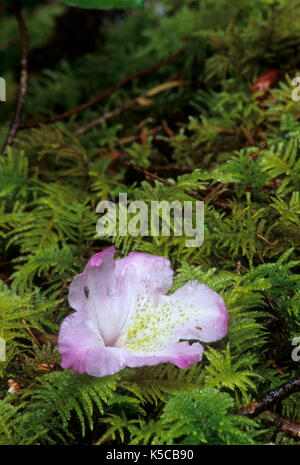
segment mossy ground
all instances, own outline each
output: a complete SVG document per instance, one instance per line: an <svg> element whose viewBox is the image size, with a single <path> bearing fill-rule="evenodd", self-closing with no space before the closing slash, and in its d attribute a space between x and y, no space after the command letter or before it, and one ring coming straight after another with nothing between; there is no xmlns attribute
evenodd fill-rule
<svg viewBox="0 0 300 465"><path fill-rule="evenodd" d="M299 73L300 49L300 1L247 0L189 1L164 0L147 5L144 10L93 12L69 8L58 2L32 2L24 10L29 40L29 77L22 122L40 122L68 111L102 93L130 75L153 66L182 50L173 60L120 86L100 103L54 123L19 130L5 158L0 160L0 336L7 341L7 359L0 363L0 444L114 444L171 443L198 444L293 443L297 440L269 425L266 429L260 417L254 422L236 415L237 410L300 373L294 342L300 335L300 199L300 103L292 99L292 79ZM60 323L70 311L67 299L67 286L92 254L114 243L121 257L134 250L169 257L175 272L174 290L193 278L206 283L222 295L230 313L230 325L227 337L219 343L207 345L203 361L186 371L170 365L126 370L108 378L98 379L61 370L56 343ZM185 247L186 237L97 237L96 229L98 201L107 199L117 202L120 192L126 192L129 200L192 200L191 192L205 202L205 237L202 247ZM0 146L4 143L17 100L20 59L17 22L6 10L0 10L0 51L1 73L7 84L7 102L0 104ZM274 411L296 423L300 419L299 392L274 407ZM257 78L273 69L277 77L259 96L252 87L258 82L265 84L268 77ZM15 379L21 390L8 394L8 379ZM86 126L102 117L102 122L90 130Z"/></svg>

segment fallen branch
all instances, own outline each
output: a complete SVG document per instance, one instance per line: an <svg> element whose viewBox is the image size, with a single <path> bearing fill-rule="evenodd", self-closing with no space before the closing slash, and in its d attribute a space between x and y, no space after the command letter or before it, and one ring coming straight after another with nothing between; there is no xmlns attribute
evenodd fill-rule
<svg viewBox="0 0 300 465"><path fill-rule="evenodd" d="M181 81L173 81L167 80L166 82L150 90L146 93L130 101L127 101L122 105L100 117L86 125L78 129L73 133L74 137L78 137L84 134L90 130L98 126L112 118L118 115L124 111L133 108L136 104L143 105L147 105L152 104L152 100L149 100L148 97L156 95L156 94L174 87L180 87L185 84Z"/></svg>
<svg viewBox="0 0 300 465"><path fill-rule="evenodd" d="M144 175L144 176L154 180L156 180L170 187L174 186L175 185L163 178L162 178L157 175L146 170L130 162L125 163L128 167L133 169L139 173Z"/></svg>
<svg viewBox="0 0 300 465"><path fill-rule="evenodd" d="M225 184L220 182L215 188L213 188L211 192L207 194L207 195L204 200L204 201L208 201L210 198L214 196L214 194L218 192L224 185Z"/></svg>
<svg viewBox="0 0 300 465"><path fill-rule="evenodd" d="M119 115L122 112L131 108L135 105L136 101L129 101L114 110L107 113L99 118L98 118L90 123L78 129L73 133L74 137L78 137L84 134L90 130L98 126L112 118Z"/></svg>
<svg viewBox="0 0 300 465"><path fill-rule="evenodd" d="M151 73L172 62L184 54L184 48L174 54L166 58L161 60L154 65L148 67L130 75L120 81L110 88L105 91L101 94L78 106L71 110L55 116L51 118L45 120L33 122L25 123L20 128L32 128L37 127L41 125L46 125L50 124L69 118L73 115L78 113L99 103L111 95L116 91L127 84L135 79L139 78Z"/></svg>
<svg viewBox="0 0 300 465"><path fill-rule="evenodd" d="M2 156L6 156L7 148L12 145L13 140L21 126L21 118L22 114L27 90L28 74L28 40L26 27L23 16L21 8L21 4L19 0L16 0L14 4L11 8L11 10L15 16L19 26L21 39L21 65L20 82L20 86L17 105L14 116L11 123L9 132L7 137L4 143L1 153Z"/></svg>
<svg viewBox="0 0 300 465"><path fill-rule="evenodd" d="M287 435L292 437L300 442L300 424L293 421L287 418L282 417L278 414L269 410L264 413L267 415L259 419L267 426L275 426L277 430L281 431Z"/></svg>
<svg viewBox="0 0 300 465"><path fill-rule="evenodd" d="M27 322L22 316L21 320L25 327L28 332L32 338L41 350L41 345L37 338L35 336L27 323Z"/></svg>
<svg viewBox="0 0 300 465"><path fill-rule="evenodd" d="M127 162L126 165L130 168L134 169L137 172L143 175L147 178L153 179L158 181L170 187L172 187L175 185L170 182L162 178L157 175L146 170L130 162ZM230 204L225 203L217 201L212 201L211 203L216 206L218 206L227 209L231 209L231 208ZM203 201L204 201L204 198L190 191L185 190L184 192L188 195L198 200Z"/></svg>
<svg viewBox="0 0 300 465"><path fill-rule="evenodd" d="M300 377L295 377L287 382L266 394L263 398L244 407L237 412L237 414L249 416L254 417L266 410L267 410L275 404L280 402L287 397L296 392L300 389Z"/></svg>

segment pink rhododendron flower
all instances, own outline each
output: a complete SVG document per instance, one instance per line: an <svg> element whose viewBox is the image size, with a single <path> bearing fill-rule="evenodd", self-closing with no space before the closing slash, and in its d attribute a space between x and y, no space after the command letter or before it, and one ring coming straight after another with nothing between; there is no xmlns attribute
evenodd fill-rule
<svg viewBox="0 0 300 465"><path fill-rule="evenodd" d="M185 368L202 359L203 347L199 342L190 343L181 339L195 339L205 342L212 342L223 338L227 331L228 323L228 313L222 298L208 287L196 281L190 281L171 295L166 295L172 286L173 274L169 260L163 257L134 252L119 260L114 260L115 247L110 247L91 258L83 272L75 277L70 286L69 293L69 304L77 311L66 317L61 326L58 339L59 350L62 358L61 364L63 368L100 377L115 373L127 366L132 367L157 364L163 362L170 362L181 368Z"/></svg>

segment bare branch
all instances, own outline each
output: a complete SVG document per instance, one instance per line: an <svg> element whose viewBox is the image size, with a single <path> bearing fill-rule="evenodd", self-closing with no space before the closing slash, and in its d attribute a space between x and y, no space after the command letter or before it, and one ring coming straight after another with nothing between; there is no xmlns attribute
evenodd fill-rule
<svg viewBox="0 0 300 465"><path fill-rule="evenodd" d="M299 441L300 441L300 424L293 421L287 418L282 417L278 414L269 410L264 413L267 415L260 419L265 425L270 426L276 426L277 430L281 431L287 435Z"/></svg>
<svg viewBox="0 0 300 465"><path fill-rule="evenodd" d="M26 128L33 128L41 125L45 125L54 123L68 118L75 114L76 114L99 103L111 95L116 91L127 84L135 79L146 75L151 73L172 62L184 54L184 48L170 56L166 58L161 60L154 65L141 70L126 77L104 92L98 96L69 111L65 112L61 114L45 120L22 124L21 129Z"/></svg>
<svg viewBox="0 0 300 465"><path fill-rule="evenodd" d="M160 177L155 174L148 171L132 163L128 162L125 164L130 168L134 169L137 172L143 175L147 178L149 178L153 180L156 180L170 187L174 186L175 185L161 177ZM190 191L185 190L185 193L190 196L198 200L202 201L206 200L203 197ZM231 209L231 205L224 202L214 201L216 202L211 202L216 206L218 206L227 209Z"/></svg>
<svg viewBox="0 0 300 465"><path fill-rule="evenodd" d="M6 156L7 148L11 145L16 134L20 128L21 122L21 118L23 110L25 98L27 90L28 74L28 40L26 27L23 16L20 1L17 0L11 8L11 10L15 16L19 26L21 39L21 65L20 82L20 86L18 100L17 105L13 119L11 123L10 129L1 152L1 156Z"/></svg>
<svg viewBox="0 0 300 465"><path fill-rule="evenodd" d="M76 137L78 137L86 133L90 130L98 126L112 118L119 115L123 110L127 110L131 108L135 105L135 101L129 101L114 110L111 111L98 118L90 123L76 130L73 135Z"/></svg>
<svg viewBox="0 0 300 465"><path fill-rule="evenodd" d="M275 404L280 402L287 397L296 392L300 390L300 377L295 377L287 382L266 394L263 398L246 406L238 411L237 414L249 416L254 417L266 410L267 410Z"/></svg>

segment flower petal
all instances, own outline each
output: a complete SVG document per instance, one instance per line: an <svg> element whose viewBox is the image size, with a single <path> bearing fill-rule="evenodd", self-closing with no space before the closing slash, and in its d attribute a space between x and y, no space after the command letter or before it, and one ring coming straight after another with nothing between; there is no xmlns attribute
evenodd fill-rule
<svg viewBox="0 0 300 465"><path fill-rule="evenodd" d="M203 342L213 342L221 339L226 335L228 328L229 315L224 302L220 295L219 295L207 286L197 281L190 281L173 293L170 297L171 302L176 306L180 305L183 310L191 309L191 317L179 334L180 339L197 339Z"/></svg>
<svg viewBox="0 0 300 465"><path fill-rule="evenodd" d="M66 317L61 326L58 338L58 347L62 358L61 365L64 369L71 369L76 372L81 373L87 373L93 376L101 377L113 374L121 370L127 366L132 367L137 367L169 362L174 364L181 368L185 368L202 359L203 349L202 344L196 343L191 345L187 342L181 342L173 345L165 350L154 355L150 354L141 355L127 352L124 348L112 347L105 347L102 340L97 339L97 334L85 324L80 313L76 312Z"/></svg>
<svg viewBox="0 0 300 465"><path fill-rule="evenodd" d="M122 351L114 347L105 347L102 340L99 339L97 334L92 329L87 326L80 313L76 312L66 317L61 326L58 338L58 343L59 351L62 357L61 366L66 369L71 369L76 372L82 373L84 372L94 376L102 377L116 373L125 367L125 363L122 359Z"/></svg>
<svg viewBox="0 0 300 465"><path fill-rule="evenodd" d="M104 251L93 256L85 267L85 271L74 279L70 286L69 298L69 302L71 306L79 311L84 313L85 320L98 332L107 346L114 345L114 341L118 336L121 328L124 323L124 317L123 307L120 303L118 296L114 296L111 288L113 281L113 276L115 268L115 263L113 259L115 251L115 247L110 247Z"/></svg>
<svg viewBox="0 0 300 465"><path fill-rule="evenodd" d="M171 268L170 261L164 257L160 256L155 256L147 254L133 252L124 258L116 261L116 278L127 281L123 284L126 286L126 290L130 292L132 284L137 290L138 288L140 294L150 294L157 298L159 294L166 294L171 289L173 281L173 271Z"/></svg>
<svg viewBox="0 0 300 465"><path fill-rule="evenodd" d="M130 352L135 353L154 353L163 351L169 346L174 345L182 339L197 339L204 342L212 342L220 339L224 337L227 331L228 323L228 313L222 298L207 286L196 281L190 281L185 285L169 296L160 295L157 306L152 306L146 297L141 297L139 301L137 311L134 320L128 325L119 342L124 347Z"/></svg>
<svg viewBox="0 0 300 465"><path fill-rule="evenodd" d="M173 275L169 260L164 258L140 253L132 253L122 259L114 261L115 247L110 247L104 251L94 255L87 264L84 272L74 278L70 286L69 297L69 303L75 309L85 312L85 319L90 321L95 329L99 331L106 346L115 346L123 330L128 324L130 319L134 317L137 306L137 302L141 294L148 296L150 302L155 304L162 292L166 292L171 288Z"/></svg>
<svg viewBox="0 0 300 465"><path fill-rule="evenodd" d="M183 369L188 367L198 361L201 361L203 353L203 347L200 343L196 342L191 345L186 341L182 342L179 342L168 347L164 350L156 353L152 355L148 354L143 355L139 354L129 353L123 358L127 366L131 367L135 367L149 365L155 365L161 363L165 363L169 362L178 366Z"/></svg>
<svg viewBox="0 0 300 465"><path fill-rule="evenodd" d="M86 295L87 291L86 284L87 272L89 268L94 267L100 267L103 261L104 257L111 257L111 273L114 268L114 263L113 259L115 251L115 248L112 246L103 251L92 256L85 268L84 272L76 276L71 283L69 287L69 294L68 298L70 306L74 309L79 311L85 308L86 300Z"/></svg>

